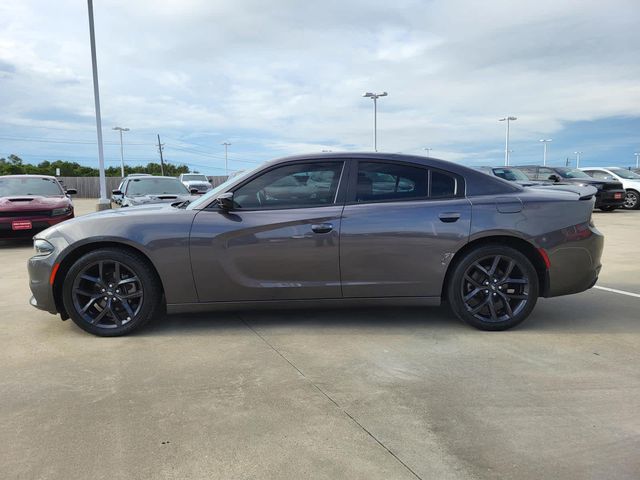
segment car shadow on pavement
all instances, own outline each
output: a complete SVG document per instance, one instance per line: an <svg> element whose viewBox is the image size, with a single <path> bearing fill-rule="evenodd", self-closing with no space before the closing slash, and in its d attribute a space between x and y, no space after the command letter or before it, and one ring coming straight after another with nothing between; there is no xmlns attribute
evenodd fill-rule
<svg viewBox="0 0 640 480"><path fill-rule="evenodd" d="M10 239L0 239L0 249L14 249L31 248L33 245L33 241L31 237L26 238Z"/></svg>

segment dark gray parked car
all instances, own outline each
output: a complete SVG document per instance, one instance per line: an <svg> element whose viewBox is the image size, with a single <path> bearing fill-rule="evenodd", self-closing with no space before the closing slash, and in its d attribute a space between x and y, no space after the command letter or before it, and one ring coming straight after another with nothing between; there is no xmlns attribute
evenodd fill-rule
<svg viewBox="0 0 640 480"><path fill-rule="evenodd" d="M274 160L236 177L190 203L151 206L100 212L80 217L45 231L34 239L36 254L28 263L33 306L72 319L82 328L97 335L112 336L128 333L154 317L165 308L169 313L218 309L245 309L271 306L436 305L445 299L458 317L478 328L497 331L517 325L530 314L539 296L550 297L580 292L593 286L599 275L603 238L591 221L595 188L575 186L572 191L526 188L454 163L418 156L364 153L330 153Z"/></svg>

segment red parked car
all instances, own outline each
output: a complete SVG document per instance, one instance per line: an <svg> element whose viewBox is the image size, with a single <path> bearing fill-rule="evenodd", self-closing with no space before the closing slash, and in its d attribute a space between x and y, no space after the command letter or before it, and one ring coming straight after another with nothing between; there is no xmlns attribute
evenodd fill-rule
<svg viewBox="0 0 640 480"><path fill-rule="evenodd" d="M72 189L65 190L55 177L36 175L9 175L0 177L0 238L20 238L29 237L38 232L63 221L74 217L74 206L69 196L77 191Z"/></svg>

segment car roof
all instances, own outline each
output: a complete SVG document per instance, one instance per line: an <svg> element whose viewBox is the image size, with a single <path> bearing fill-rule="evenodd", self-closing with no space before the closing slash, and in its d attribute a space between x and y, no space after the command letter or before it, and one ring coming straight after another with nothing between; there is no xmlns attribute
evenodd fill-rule
<svg viewBox="0 0 640 480"><path fill-rule="evenodd" d="M178 180L177 177L167 176L158 176L150 175L146 176L147 175L143 176L135 177L137 176L130 176L126 178L133 178L137 180L141 180L160 179L169 179Z"/></svg>
<svg viewBox="0 0 640 480"><path fill-rule="evenodd" d="M11 175L4 175L0 176L0 178L42 178L52 180L59 182L59 180L54 176L47 175L33 174L13 174Z"/></svg>

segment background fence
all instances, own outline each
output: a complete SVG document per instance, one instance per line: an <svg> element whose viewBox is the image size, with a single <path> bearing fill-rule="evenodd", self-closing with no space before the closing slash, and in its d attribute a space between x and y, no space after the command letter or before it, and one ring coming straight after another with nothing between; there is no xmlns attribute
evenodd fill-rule
<svg viewBox="0 0 640 480"><path fill-rule="evenodd" d="M58 180L62 183L65 188L73 188L77 190L77 198L99 198L99 177L58 177ZM106 177L107 198L111 198L111 191L117 189L121 181L121 177ZM228 178L225 176L214 176L208 177L211 181L212 185L215 187L224 182Z"/></svg>

